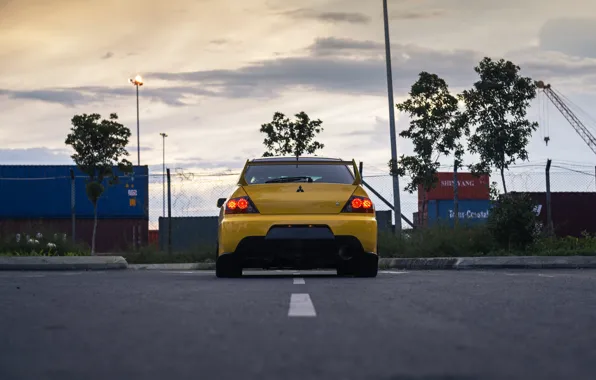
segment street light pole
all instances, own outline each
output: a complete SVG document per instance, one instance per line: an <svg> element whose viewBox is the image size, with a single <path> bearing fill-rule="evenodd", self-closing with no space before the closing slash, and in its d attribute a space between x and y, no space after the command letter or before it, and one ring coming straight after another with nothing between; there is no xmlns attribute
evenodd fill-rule
<svg viewBox="0 0 596 380"><path fill-rule="evenodd" d="M392 169L396 169L397 164L396 135L394 108L395 107L393 95L393 82L392 75L391 54L388 15L388 11L387 0L383 0L384 23L385 41L386 60L387 80L388 93L389 111L390 137L392 166ZM393 181L393 201L395 220L395 234L400 235L402 230L400 198L399 179L397 173L392 173Z"/></svg>
<svg viewBox="0 0 596 380"><path fill-rule="evenodd" d="M139 113L139 87L143 85L144 83L142 78L139 74L133 79L129 79L129 82L135 86L136 86L136 94L137 116L137 148L138 166L140 166L140 136Z"/></svg>
<svg viewBox="0 0 596 380"><path fill-rule="evenodd" d="M165 194L166 190L166 179L165 158L165 138L169 136L165 133L160 133L161 137L162 135L163 146L162 150L163 154L163 181L162 179L163 185L163 216L165 219L166 201L165 203L166 198Z"/></svg>
<svg viewBox="0 0 596 380"><path fill-rule="evenodd" d="M138 166L140 166L140 132L139 111L139 87L137 84L136 89L136 93L137 113L137 150Z"/></svg>

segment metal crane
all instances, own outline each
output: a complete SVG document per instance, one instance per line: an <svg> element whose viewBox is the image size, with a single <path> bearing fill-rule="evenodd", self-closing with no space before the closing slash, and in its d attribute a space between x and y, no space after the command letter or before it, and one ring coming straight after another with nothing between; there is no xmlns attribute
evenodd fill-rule
<svg viewBox="0 0 596 380"><path fill-rule="evenodd" d="M560 97L558 94L553 91L550 84L546 84L542 81L535 82L537 87L542 90L549 99L567 120L575 130L596 155L596 138L578 118L574 113ZM544 142L548 143L548 137L546 137Z"/></svg>

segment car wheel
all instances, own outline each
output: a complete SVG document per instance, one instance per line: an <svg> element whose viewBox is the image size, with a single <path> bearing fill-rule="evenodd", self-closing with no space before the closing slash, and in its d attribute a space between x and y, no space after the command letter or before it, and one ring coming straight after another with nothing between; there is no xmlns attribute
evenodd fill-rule
<svg viewBox="0 0 596 380"><path fill-rule="evenodd" d="M358 267L356 271L356 277L367 277L372 278L377 277L378 271L378 258L375 254L374 256L368 256L360 260Z"/></svg>
<svg viewBox="0 0 596 380"><path fill-rule="evenodd" d="M236 278L242 276L242 267L238 261L234 257L230 255L224 255L218 257L216 261L216 276L219 278Z"/></svg>
<svg viewBox="0 0 596 380"><path fill-rule="evenodd" d="M343 261L342 259L342 261L338 263L337 270L337 276L344 277L349 276L353 276L354 274L353 264L353 260Z"/></svg>

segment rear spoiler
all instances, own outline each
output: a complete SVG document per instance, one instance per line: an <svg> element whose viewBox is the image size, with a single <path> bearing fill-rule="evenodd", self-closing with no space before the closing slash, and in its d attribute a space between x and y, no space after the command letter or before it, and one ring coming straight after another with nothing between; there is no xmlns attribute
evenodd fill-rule
<svg viewBox="0 0 596 380"><path fill-rule="evenodd" d="M303 165L338 165L347 166L352 165L353 171L355 177L353 185L362 185L362 180L360 172L355 160L354 159L351 161L332 161L334 160L326 161L293 161L287 160L281 161L251 161L247 160L239 178L238 185L243 186L247 186L248 184L245 179L245 175L246 171L249 166L283 165L294 165L298 164Z"/></svg>

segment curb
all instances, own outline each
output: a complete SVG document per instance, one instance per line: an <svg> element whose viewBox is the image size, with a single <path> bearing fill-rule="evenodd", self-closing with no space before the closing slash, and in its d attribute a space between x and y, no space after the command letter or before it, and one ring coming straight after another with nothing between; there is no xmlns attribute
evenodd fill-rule
<svg viewBox="0 0 596 380"><path fill-rule="evenodd" d="M379 261L379 269L410 269L414 270L447 269L455 269L459 258L381 258Z"/></svg>
<svg viewBox="0 0 596 380"><path fill-rule="evenodd" d="M497 256L493 257L473 257L451 258L406 258L380 259L379 267L385 269L391 269L450 270L483 269L582 269L596 268L596 257L592 256Z"/></svg>
<svg viewBox="0 0 596 380"><path fill-rule="evenodd" d="M75 256L71 257L65 256L40 256L20 257L2 256L0 259L0 270L41 270L45 271L54 270L106 270L127 269L128 264L124 258L120 256Z"/></svg>
<svg viewBox="0 0 596 380"><path fill-rule="evenodd" d="M596 256L507 256L503 257L497 256L495 257L473 257L453 258L449 257L435 258L383 258L379 260L379 269L433 270L455 270L478 269L583 269L596 268ZM190 263L186 264L128 264L128 269L139 270L215 270L215 263Z"/></svg>
<svg viewBox="0 0 596 380"><path fill-rule="evenodd" d="M379 258L379 269L439 270L494 269L589 269L596 268L596 256L497 256L495 257L470 257L454 258L450 257L434 258ZM89 256L67 257L20 257L0 256L0 270L113 270L118 269L141 270L215 270L215 263L183 263L161 264L128 264L122 256Z"/></svg>
<svg viewBox="0 0 596 380"><path fill-rule="evenodd" d="M215 263L173 263L169 264L128 264L128 269L131 270L215 270Z"/></svg>
<svg viewBox="0 0 596 380"><path fill-rule="evenodd" d="M587 269L596 268L596 257L592 256L526 256L510 257L506 256L504 257L489 257L467 258L459 258L454 266L454 269L550 269Z"/></svg>

